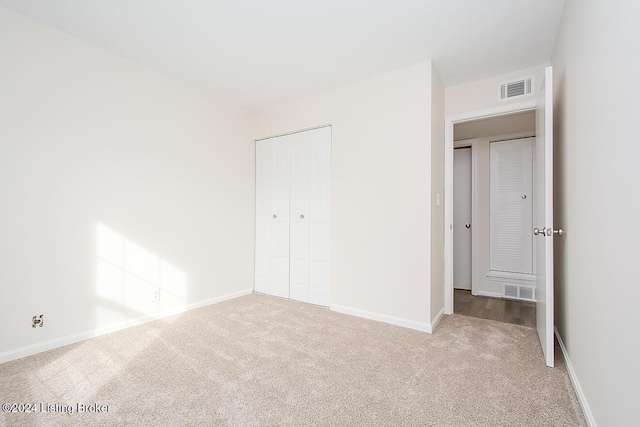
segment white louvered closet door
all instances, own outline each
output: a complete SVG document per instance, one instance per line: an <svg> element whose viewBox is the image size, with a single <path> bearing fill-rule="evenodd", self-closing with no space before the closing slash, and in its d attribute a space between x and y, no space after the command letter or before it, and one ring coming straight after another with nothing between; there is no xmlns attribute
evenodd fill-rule
<svg viewBox="0 0 640 427"><path fill-rule="evenodd" d="M533 242L532 238L533 192L533 137L515 140L492 142L490 148L490 267L491 271L527 274L533 274Z"/></svg>
<svg viewBox="0 0 640 427"><path fill-rule="evenodd" d="M331 150L331 127L327 127L256 142L256 291L320 305L328 306L330 273L329 262L329 233Z"/></svg>

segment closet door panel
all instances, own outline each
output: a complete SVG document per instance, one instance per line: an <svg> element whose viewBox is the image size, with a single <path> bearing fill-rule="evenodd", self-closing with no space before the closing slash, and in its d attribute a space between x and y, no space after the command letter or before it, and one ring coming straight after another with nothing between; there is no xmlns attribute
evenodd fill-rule
<svg viewBox="0 0 640 427"><path fill-rule="evenodd" d="M290 228L291 232L290 249L291 262L290 267L290 299L309 302L309 221L309 150L306 131L295 135L292 145L291 154L291 169Z"/></svg>
<svg viewBox="0 0 640 427"><path fill-rule="evenodd" d="M310 162L310 208L309 241L309 302L325 306L329 306L330 262L330 205L331 151L331 127L314 130L309 136Z"/></svg>
<svg viewBox="0 0 640 427"><path fill-rule="evenodd" d="M274 160L272 188L271 240L271 290L270 294L281 297L289 298L289 174L289 138L283 137L276 140L274 144Z"/></svg>

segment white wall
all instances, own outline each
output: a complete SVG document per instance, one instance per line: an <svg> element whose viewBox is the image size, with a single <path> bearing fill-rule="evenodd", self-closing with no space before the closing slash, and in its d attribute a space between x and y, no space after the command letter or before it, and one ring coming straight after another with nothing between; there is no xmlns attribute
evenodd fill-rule
<svg viewBox="0 0 640 427"><path fill-rule="evenodd" d="M639 420L637 403L640 392L640 309L640 286L638 276L640 229L637 225L640 214L639 182L640 176L637 124L640 87L637 82L640 65L638 50L640 3L620 1L568 0L551 63L554 67L556 169L556 226L567 230L567 235L556 242L556 325L567 348L570 360L594 420L600 426L636 426Z"/></svg>
<svg viewBox="0 0 640 427"><path fill-rule="evenodd" d="M0 211L0 358L8 359L17 349L89 331L253 288L254 192L254 145L249 134L249 117L245 111L214 99L169 78L143 68L72 37L0 8L0 197L2 204ZM45 314L45 328L31 329L31 316ZM161 302L150 303L150 287L162 287Z"/></svg>
<svg viewBox="0 0 640 427"><path fill-rule="evenodd" d="M444 312L444 117L445 89L435 69L432 69L431 92L431 282L430 286L431 294L431 323L439 321L438 316Z"/></svg>
<svg viewBox="0 0 640 427"><path fill-rule="evenodd" d="M430 320L431 203L434 199L431 194L431 99L432 69L430 61L307 98L264 110L255 116L255 139L326 124L332 124L331 306L351 309L362 315L367 313L385 317L387 321L400 320L410 327L425 328Z"/></svg>
<svg viewBox="0 0 640 427"><path fill-rule="evenodd" d="M476 81L461 85L445 88L445 115L447 116L475 111L522 102L525 98L517 98L509 100L498 101L498 85L502 83L523 77L534 76L536 88L540 86L543 78L545 65L539 66L508 73L490 78Z"/></svg>

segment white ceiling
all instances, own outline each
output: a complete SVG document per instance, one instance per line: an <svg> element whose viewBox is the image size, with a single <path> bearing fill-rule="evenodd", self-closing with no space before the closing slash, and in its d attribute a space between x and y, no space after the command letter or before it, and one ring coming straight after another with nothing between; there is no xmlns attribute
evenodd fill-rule
<svg viewBox="0 0 640 427"><path fill-rule="evenodd" d="M549 62L565 0L174 0L0 0L1 5L147 66L193 83L207 91L249 108L260 108L322 91L431 59L447 87Z"/></svg>

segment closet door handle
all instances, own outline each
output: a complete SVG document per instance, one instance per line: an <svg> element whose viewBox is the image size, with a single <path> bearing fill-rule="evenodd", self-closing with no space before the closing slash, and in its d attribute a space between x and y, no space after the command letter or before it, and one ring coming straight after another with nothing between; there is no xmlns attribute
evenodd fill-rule
<svg viewBox="0 0 640 427"><path fill-rule="evenodd" d="M275 214L273 214L273 218L276 219L277 217L277 215Z"/></svg>
<svg viewBox="0 0 640 427"><path fill-rule="evenodd" d="M300 219L304 219L305 215L304 217L304 214L301 214L300 217Z"/></svg>

